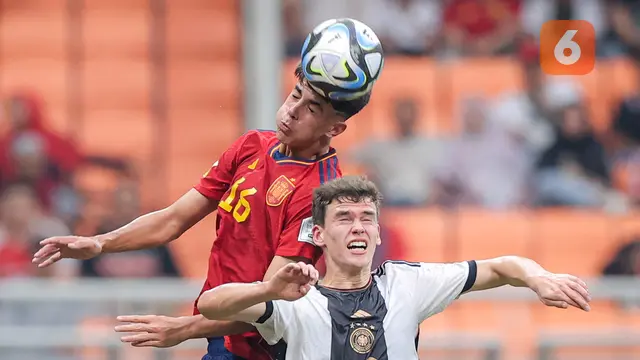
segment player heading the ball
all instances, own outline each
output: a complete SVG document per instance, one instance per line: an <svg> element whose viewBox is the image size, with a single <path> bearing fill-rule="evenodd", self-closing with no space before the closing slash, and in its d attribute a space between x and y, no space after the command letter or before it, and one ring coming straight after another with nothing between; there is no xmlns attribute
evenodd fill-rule
<svg viewBox="0 0 640 360"><path fill-rule="evenodd" d="M328 22L314 31L307 42L304 56L294 73L297 82L274 116L275 131L250 130L238 138L216 159L211 159L212 165L189 191L168 207L143 216L115 231L90 237L68 236L48 238L41 242L42 247L32 260L43 268L64 258L89 259L104 253L130 251L164 245L176 239L210 213L217 211L216 240L211 246L208 268L202 292L226 283L268 280L283 266L301 261L315 264L321 252L309 237L313 189L342 175L336 151L331 145L332 140L347 130L347 120L359 113L369 103L372 87L382 68L382 51L376 36L370 29L354 20L342 19ZM278 348L269 348L252 325L242 322L226 322L207 320L195 308L193 316L173 317L151 315L118 317L121 324L115 330L124 333L121 340L134 346L170 347L192 338L207 338L208 344L204 359L221 358L252 360L267 360L278 357ZM379 56L372 60L372 49L378 49Z"/></svg>

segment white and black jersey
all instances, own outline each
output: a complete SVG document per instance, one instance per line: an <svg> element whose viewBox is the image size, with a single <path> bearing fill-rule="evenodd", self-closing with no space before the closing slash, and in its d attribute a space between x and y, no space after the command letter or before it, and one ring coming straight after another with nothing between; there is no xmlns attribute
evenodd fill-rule
<svg viewBox="0 0 640 360"><path fill-rule="evenodd" d="M399 261L387 261L375 271L369 284L364 288L345 291L316 286L304 297L296 301L275 301L267 303L266 313L254 324L265 340L272 345L284 340L287 345L285 360L350 360L354 359L399 360L418 359L417 348L417 338L420 322L442 311L475 283L477 268L475 261L445 264L427 263L411 263Z"/></svg>

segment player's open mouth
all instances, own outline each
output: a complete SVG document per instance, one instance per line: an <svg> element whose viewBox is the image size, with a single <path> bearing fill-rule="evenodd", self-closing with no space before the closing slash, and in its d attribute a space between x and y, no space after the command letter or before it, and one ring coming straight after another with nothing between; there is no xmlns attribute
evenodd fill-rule
<svg viewBox="0 0 640 360"><path fill-rule="evenodd" d="M367 248L367 244L366 241L359 240L355 240L348 243L347 247L350 251L351 252L355 254L361 254L365 253Z"/></svg>

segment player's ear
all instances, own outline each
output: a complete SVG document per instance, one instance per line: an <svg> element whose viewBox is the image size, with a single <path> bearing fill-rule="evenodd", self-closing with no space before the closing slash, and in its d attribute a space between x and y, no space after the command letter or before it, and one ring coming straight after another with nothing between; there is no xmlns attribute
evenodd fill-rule
<svg viewBox="0 0 640 360"><path fill-rule="evenodd" d="M313 241L317 246L321 247L325 245L325 243L323 237L323 228L318 225L314 225L312 232L313 232Z"/></svg>
<svg viewBox="0 0 640 360"><path fill-rule="evenodd" d="M328 134L329 137L334 137L339 135L345 131L347 127L347 126L346 122L342 121L338 121L333 125Z"/></svg>
<svg viewBox="0 0 640 360"><path fill-rule="evenodd" d="M381 245L380 227L378 224L377 226L377 234L376 245Z"/></svg>

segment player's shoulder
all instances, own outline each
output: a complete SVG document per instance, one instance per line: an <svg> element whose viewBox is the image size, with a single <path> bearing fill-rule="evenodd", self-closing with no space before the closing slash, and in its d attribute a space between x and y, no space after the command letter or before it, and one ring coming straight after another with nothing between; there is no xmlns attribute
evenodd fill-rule
<svg viewBox="0 0 640 360"><path fill-rule="evenodd" d="M259 130L256 129L247 131L237 139L235 143L236 151L243 154L255 154L268 151L277 141L276 135L274 131L266 130Z"/></svg>
<svg viewBox="0 0 640 360"><path fill-rule="evenodd" d="M420 268L424 265L424 263L404 261L402 260L387 260L372 272L373 275L379 277L387 276L404 275L408 273L416 272Z"/></svg>
<svg viewBox="0 0 640 360"><path fill-rule="evenodd" d="M246 144L269 145L277 141L276 135L275 131L269 130L253 129L245 132L240 138L241 141Z"/></svg>

